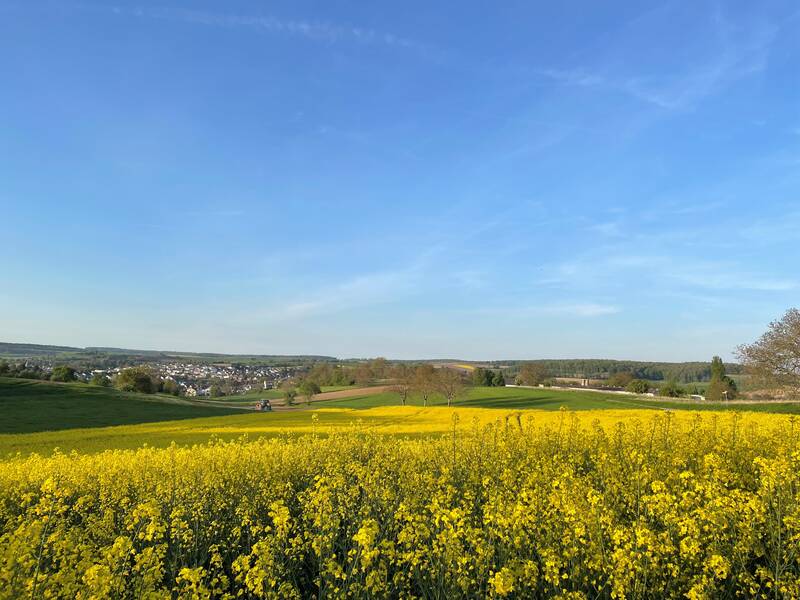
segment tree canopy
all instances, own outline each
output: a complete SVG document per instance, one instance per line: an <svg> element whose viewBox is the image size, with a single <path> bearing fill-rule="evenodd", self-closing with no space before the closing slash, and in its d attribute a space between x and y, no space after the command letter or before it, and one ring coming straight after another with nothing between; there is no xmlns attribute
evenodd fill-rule
<svg viewBox="0 0 800 600"><path fill-rule="evenodd" d="M107 387L111 385L111 382L108 376L103 373L94 373L89 383L96 386Z"/></svg>
<svg viewBox="0 0 800 600"><path fill-rule="evenodd" d="M548 369L543 363L537 362L525 362L522 366L516 380L519 385L524 385L533 386L542 384L550 377L550 373Z"/></svg>
<svg viewBox="0 0 800 600"><path fill-rule="evenodd" d="M132 367L121 371L114 380L114 386L123 391L136 392L149 394L156 392L157 386L153 376L150 370L144 367Z"/></svg>
<svg viewBox="0 0 800 600"><path fill-rule="evenodd" d="M308 378L305 378L298 384L297 389L304 397L306 402L310 404L315 396L321 392L320 386L314 381Z"/></svg>
<svg viewBox="0 0 800 600"><path fill-rule="evenodd" d="M731 400L735 398L737 390L736 382L726 374L726 369L722 359L718 356L713 356L711 363L711 371L712 375L711 380L705 392L705 396L706 400L717 402Z"/></svg>
<svg viewBox="0 0 800 600"><path fill-rule="evenodd" d="M51 380L57 382L69 382L77 380L76 371L73 367L62 365L54 367L51 376Z"/></svg>
<svg viewBox="0 0 800 600"><path fill-rule="evenodd" d="M478 386L486 386L490 387L495 386L505 386L505 378L500 370L495 371L481 367L476 367L472 373L472 384Z"/></svg>
<svg viewBox="0 0 800 600"><path fill-rule="evenodd" d="M786 312L782 318L771 323L765 333L756 341L751 344L740 346L738 350L738 356L755 381L766 386L781 388L800 394L800 310L793 308Z"/></svg>

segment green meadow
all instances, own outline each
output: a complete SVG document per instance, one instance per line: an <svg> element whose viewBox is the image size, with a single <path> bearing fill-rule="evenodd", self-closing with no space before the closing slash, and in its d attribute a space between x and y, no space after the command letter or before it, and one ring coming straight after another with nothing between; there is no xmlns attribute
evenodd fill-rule
<svg viewBox="0 0 800 600"><path fill-rule="evenodd" d="M666 399L582 390L569 390L554 388L475 387L470 389L464 398L456 401L453 406L478 408L525 409L559 410L562 406L570 410L625 409L652 409L774 412L779 413L800 413L800 403L723 403L697 402L681 399L670 400ZM331 407L362 409L400 404L399 396L391 392L373 395L356 395L346 398L314 402L313 408ZM435 396L428 401L428 406L445 406L447 401ZM420 399L412 396L406 403L410 406L423 406Z"/></svg>
<svg viewBox="0 0 800 600"><path fill-rule="evenodd" d="M310 408L301 403L298 410L259 413L234 408L247 397L231 398L231 408L160 395L141 395L82 384L67 384L0 378L0 456L19 453L64 451L98 452L108 449L136 448L146 444L161 447L174 443L184 445L208 442L212 439L231 440L244 436L257 437L290 436L315 432L322 434L358 423L360 428L387 431L400 435L425 435L440 431L429 427L434 422L441 423L439 409L447 404L440 397L433 397L425 408L418 397L410 397L405 410L381 410L401 405L398 395L390 393L365 395L315 402ZM800 413L800 403L730 404L697 403L585 391L546 388L478 387L469 389L465 397L455 402L453 408L468 413L473 409L497 409L498 418L512 411L531 410L555 411L564 408L570 411L652 409L708 411Z"/></svg>
<svg viewBox="0 0 800 600"><path fill-rule="evenodd" d="M33 432L93 427L102 427L164 421L190 419L202 416L217 416L237 414L242 411L231 408L204 406L166 395L150 395L122 392L114 389L78 383L57 383L0 377L0 434Z"/></svg>

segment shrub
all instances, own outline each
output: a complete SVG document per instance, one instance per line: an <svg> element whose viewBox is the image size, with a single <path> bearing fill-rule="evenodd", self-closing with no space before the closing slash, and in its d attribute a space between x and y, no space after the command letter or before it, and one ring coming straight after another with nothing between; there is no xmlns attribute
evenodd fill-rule
<svg viewBox="0 0 800 600"><path fill-rule="evenodd" d="M104 387L108 387L111 385L111 381L108 376L103 373L94 373L89 384Z"/></svg>
<svg viewBox="0 0 800 600"><path fill-rule="evenodd" d="M536 386L543 383L550 375L547 369L543 364L535 362L525 362L522 366L516 380L520 386L521 385Z"/></svg>
<svg viewBox="0 0 800 600"><path fill-rule="evenodd" d="M706 400L716 402L732 400L736 397L737 391L735 382L729 376L724 376L721 378L713 378L707 387L705 395Z"/></svg>
<svg viewBox="0 0 800 600"><path fill-rule="evenodd" d="M640 379L634 379L627 384L626 391L638 394L643 394L649 392L650 388L650 384L648 381Z"/></svg>
<svg viewBox="0 0 800 600"><path fill-rule="evenodd" d="M76 380L76 372L74 368L67 366L56 366L52 371L50 379L56 382L70 382Z"/></svg>
<svg viewBox="0 0 800 600"><path fill-rule="evenodd" d="M611 375L606 381L606 385L610 387L626 388L634 381L634 377L632 373L628 372L619 372Z"/></svg>
<svg viewBox="0 0 800 600"><path fill-rule="evenodd" d="M680 397L685 396L686 393L684 389L674 381L668 381L659 388L659 395L667 397Z"/></svg>
<svg viewBox="0 0 800 600"><path fill-rule="evenodd" d="M123 391L136 392L150 394L156 391L156 385L150 370L143 367L127 368L120 372L115 379L114 383L117 388Z"/></svg>

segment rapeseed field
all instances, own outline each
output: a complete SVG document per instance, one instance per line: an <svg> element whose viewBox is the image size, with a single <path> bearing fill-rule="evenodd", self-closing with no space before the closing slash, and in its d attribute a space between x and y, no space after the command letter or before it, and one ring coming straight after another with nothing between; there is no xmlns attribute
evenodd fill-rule
<svg viewBox="0 0 800 600"><path fill-rule="evenodd" d="M800 594L800 455L796 417L786 415L641 411L553 412L431 409L428 431L418 422L421 435L408 436L408 410L387 408L379 429L358 423L326 428L324 413L304 413L308 421L302 434L162 448L12 457L0 463L0 598L221 598L799 598Z"/></svg>

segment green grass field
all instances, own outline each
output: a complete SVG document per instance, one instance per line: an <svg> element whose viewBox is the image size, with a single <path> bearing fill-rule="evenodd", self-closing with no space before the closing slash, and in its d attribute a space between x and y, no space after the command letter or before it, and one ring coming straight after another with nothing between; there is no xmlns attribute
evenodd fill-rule
<svg viewBox="0 0 800 600"><path fill-rule="evenodd" d="M571 410L623 409L636 409L647 408L684 410L747 411L789 413L800 413L800 404L794 403L745 404L701 403L678 400L673 401L610 393L549 388L478 387L470 389L466 397L456 402L453 406L481 408L526 409L557 410L563 406ZM330 407L362 409L400 404L397 394L385 393L381 394L315 402L314 408ZM447 404L442 398L434 397L429 402L429 406L442 406ZM421 401L417 398L410 398L407 404L411 406L421 406Z"/></svg>
<svg viewBox="0 0 800 600"><path fill-rule="evenodd" d="M432 398L429 410L422 409L420 399L412 398L400 414L381 408L400 406L398 395L388 393L315 402L309 410L303 404L298 411L264 413L246 412L233 408L235 404L254 401L252 395L231 398L231 408L181 404L186 401L167 396L122 393L112 389L76 384L64 384L0 378L0 406L4 418L0 420L0 455L36 452L47 454L55 450L96 452L108 449L140 447L144 444L155 446L202 443L216 437L227 440L246 435L259 437L301 434L313 431L311 415L316 414L320 433L361 421L363 427L395 431L403 435L425 435L427 419L446 403L440 398ZM543 388L471 388L465 398L455 403L454 409L469 412L474 408L497 409L497 415L528 409L554 411L564 407L572 411L598 410L665 409L677 410L800 413L800 404L784 403L730 405L659 400L616 394Z"/></svg>
<svg viewBox="0 0 800 600"><path fill-rule="evenodd" d="M251 406L256 403L259 399L270 399L270 400L283 398L283 391L279 389L270 389L268 390L253 390L245 394L216 397L210 399L216 402L220 402L233 405L242 405ZM354 389L358 386L321 386L322 393L341 391L349 389Z"/></svg>
<svg viewBox="0 0 800 600"><path fill-rule="evenodd" d="M217 416L238 414L242 411L220 407L209 407L181 403L179 399L169 396L127 393L108 388L77 383L65 384L20 379L0 378L0 434L33 432L107 426L190 419L202 416Z"/></svg>

